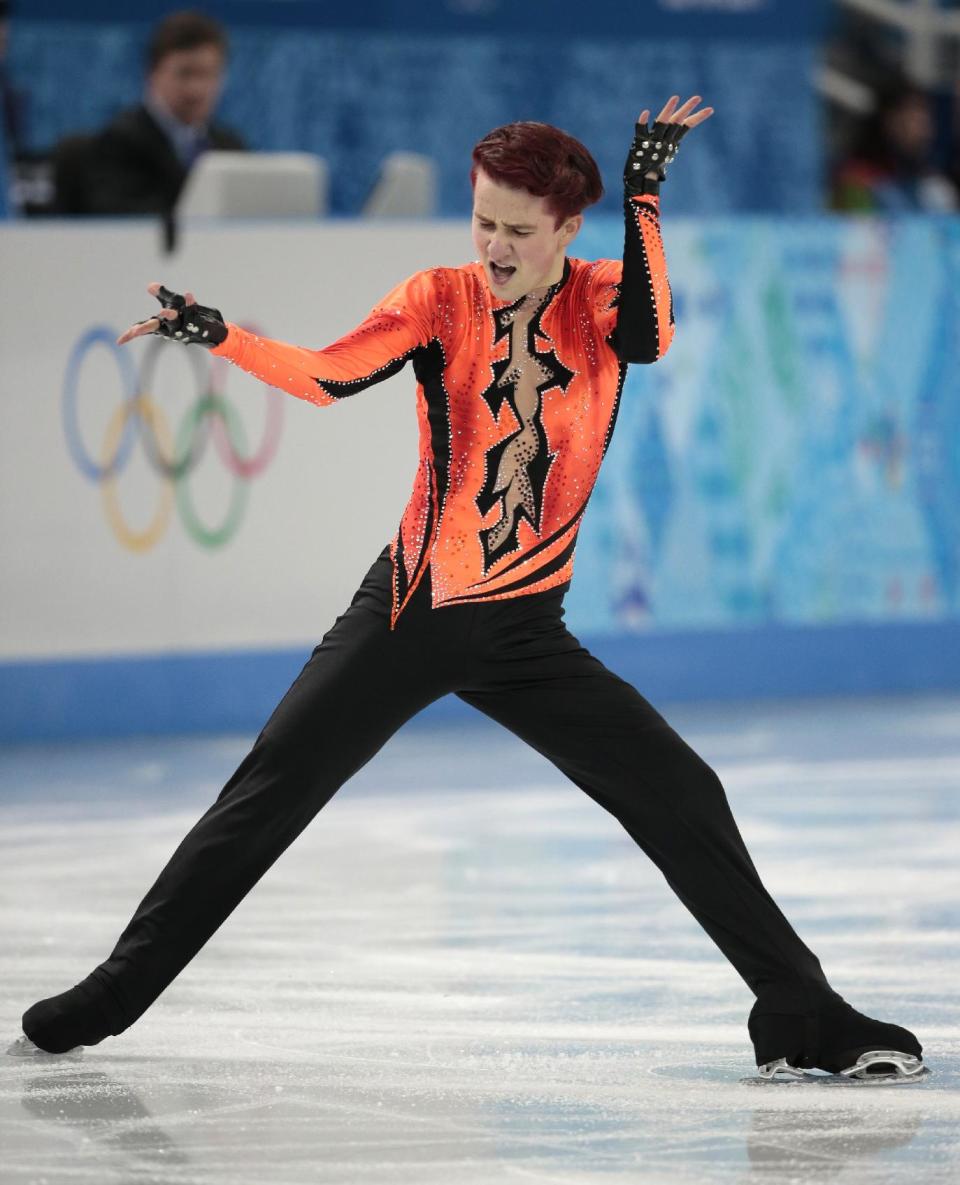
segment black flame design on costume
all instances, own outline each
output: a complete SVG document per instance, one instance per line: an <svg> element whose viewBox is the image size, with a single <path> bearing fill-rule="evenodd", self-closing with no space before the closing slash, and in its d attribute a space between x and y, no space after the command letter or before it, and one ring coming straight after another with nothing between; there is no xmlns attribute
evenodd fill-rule
<svg viewBox="0 0 960 1185"><path fill-rule="evenodd" d="M502 514L494 525L480 530L485 572L501 557L518 549L519 519L524 516L539 535L546 478L556 454L550 453L546 434L540 417L543 394L558 387L565 391L575 374L561 364L554 351L547 353L536 350L536 336L546 337L540 326L540 317L557 287L529 294L515 306L494 311L495 343L510 334L510 347L505 357L493 363L494 379L482 394L496 420L504 402L508 403L521 427L488 450L485 456L485 482L475 501L482 516L499 502Z"/></svg>

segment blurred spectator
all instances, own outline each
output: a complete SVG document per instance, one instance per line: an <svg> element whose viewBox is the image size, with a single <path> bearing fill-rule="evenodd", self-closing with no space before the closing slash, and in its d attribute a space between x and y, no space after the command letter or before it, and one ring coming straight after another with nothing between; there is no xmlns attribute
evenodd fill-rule
<svg viewBox="0 0 960 1185"><path fill-rule="evenodd" d="M228 42L222 25L199 12L177 12L165 18L154 30L148 46L146 87L142 103L119 114L103 131L92 137L74 136L60 142L55 152L54 170L57 212L70 214L171 214L192 164L202 152L212 149L240 150L246 146L236 133L210 121L223 85Z"/></svg>
<svg viewBox="0 0 960 1185"><path fill-rule="evenodd" d="M948 144L947 150L948 162L948 174L959 195L960 193L960 69L958 69L954 85L954 89L944 122L947 129L946 137Z"/></svg>
<svg viewBox="0 0 960 1185"><path fill-rule="evenodd" d="M22 148L23 126L23 96L13 85L8 72L8 53L10 6L7 0L0 0L0 217L6 217L14 203L10 187L11 165Z"/></svg>
<svg viewBox="0 0 960 1185"><path fill-rule="evenodd" d="M19 153L23 148L25 99L23 93L14 87L8 72L8 57L10 6L7 0L0 0L0 115L8 153L11 157Z"/></svg>
<svg viewBox="0 0 960 1185"><path fill-rule="evenodd" d="M0 0L0 109L0 166L0 219L8 217L10 200L8 174L8 164L12 156L12 142L10 122L14 116L7 94L12 94L6 68L9 21L9 8L5 0Z"/></svg>
<svg viewBox="0 0 960 1185"><path fill-rule="evenodd" d="M22 87L14 83L10 65L11 24L13 16L13 5L6 0L0 0L0 173L3 177L0 181L0 206L8 214L28 214L49 211L52 201L52 189L49 154L28 147L28 94Z"/></svg>
<svg viewBox="0 0 960 1185"><path fill-rule="evenodd" d="M0 122L0 221L8 216L10 202L7 163L8 156L7 151L5 129Z"/></svg>
<svg viewBox="0 0 960 1185"><path fill-rule="evenodd" d="M844 211L904 212L911 211L944 212L956 210L960 205L958 191L949 178L935 167L933 153L936 130L931 98L924 90L904 80L881 89L874 111L864 122L848 157L837 166L832 183L831 207Z"/></svg>

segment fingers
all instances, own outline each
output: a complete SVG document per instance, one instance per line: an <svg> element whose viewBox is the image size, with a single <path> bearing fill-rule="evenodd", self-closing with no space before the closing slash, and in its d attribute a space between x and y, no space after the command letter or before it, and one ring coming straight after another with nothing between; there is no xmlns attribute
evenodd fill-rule
<svg viewBox="0 0 960 1185"><path fill-rule="evenodd" d="M677 103L679 102L679 95L673 95L668 101L657 116L657 122L668 122L673 113Z"/></svg>
<svg viewBox="0 0 960 1185"><path fill-rule="evenodd" d="M146 289L149 294L155 298L158 298L160 293L164 290L164 285L160 282L151 282ZM191 304L196 302L195 295L188 290L184 295L185 304Z"/></svg>
<svg viewBox="0 0 960 1185"><path fill-rule="evenodd" d="M681 123L685 121L699 104L702 96L694 95L679 107L673 114L671 122Z"/></svg>
<svg viewBox="0 0 960 1185"><path fill-rule="evenodd" d="M710 117L714 112L713 107L708 107L699 112L694 115L689 117L684 121L687 127L695 127Z"/></svg>
<svg viewBox="0 0 960 1185"><path fill-rule="evenodd" d="M159 327L161 320L174 320L180 315L175 309L161 309L148 319L133 324L116 339L116 344L122 345L138 337L154 333Z"/></svg>
<svg viewBox="0 0 960 1185"><path fill-rule="evenodd" d="M158 328L162 320L175 320L180 314L177 309L163 308L147 319L133 324L116 339L116 344L122 345L138 337L154 333ZM156 299L163 288L162 282L152 282L146 286L147 292ZM195 304L195 297L193 293L187 292L184 297L185 304Z"/></svg>
<svg viewBox="0 0 960 1185"><path fill-rule="evenodd" d="M638 123L648 126L650 113L649 109L644 109L641 113L638 119Z"/></svg>
<svg viewBox="0 0 960 1185"><path fill-rule="evenodd" d="M153 333L159 326L159 317L155 316L143 322L138 322L131 326L116 339L116 344L122 345L137 337Z"/></svg>
<svg viewBox="0 0 960 1185"><path fill-rule="evenodd" d="M709 107L693 114L697 106L701 103L702 99L700 95L694 95L680 105L680 95L673 95L663 107L657 117L657 122L668 123L681 123L690 128L694 127L706 120L714 113L714 109ZM646 111L639 121L646 123Z"/></svg>

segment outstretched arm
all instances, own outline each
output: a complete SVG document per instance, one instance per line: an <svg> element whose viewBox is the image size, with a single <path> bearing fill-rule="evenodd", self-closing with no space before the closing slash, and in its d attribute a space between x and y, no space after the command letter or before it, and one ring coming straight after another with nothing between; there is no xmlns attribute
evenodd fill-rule
<svg viewBox="0 0 960 1185"><path fill-rule="evenodd" d="M397 373L418 348L427 344L433 335L430 313L431 273L416 273L384 298L358 327L325 349L313 350L263 337L224 320L218 310L198 305L192 293L176 294L153 282L147 290L164 305L155 316L133 325L118 338L119 345L150 332L175 340L207 347L265 382L323 407Z"/></svg>
<svg viewBox="0 0 960 1185"><path fill-rule="evenodd" d="M702 99L695 95L678 108L679 96L673 96L662 109L653 126L649 127L649 110L641 112L624 171L625 242L615 326L610 335L611 343L621 361L650 363L662 357L671 345L674 329L672 299L660 230L659 189L683 136L714 113L709 107L692 114Z"/></svg>

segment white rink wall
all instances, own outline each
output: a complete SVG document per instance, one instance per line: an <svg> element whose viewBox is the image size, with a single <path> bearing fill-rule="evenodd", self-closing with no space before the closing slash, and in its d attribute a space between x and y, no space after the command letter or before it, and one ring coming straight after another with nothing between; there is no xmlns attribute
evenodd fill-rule
<svg viewBox="0 0 960 1185"><path fill-rule="evenodd" d="M84 334L99 326L117 333L156 307L143 286L156 279L220 308L227 319L257 325L264 333L310 347L324 346L358 322L393 285L423 266L464 263L473 256L467 224L407 226L254 224L187 229L175 257L163 256L156 226L140 222L6 226L0 232L0 471L3 475L0 508L0 660L290 645L318 639L344 606L368 567L396 529L415 471L418 445L411 369L332 408L319 408L276 392L223 362L226 398L243 424L251 454L264 438L267 399L278 405L283 419L276 453L264 471L246 481L246 507L234 536L214 549L192 539L175 507L153 546L132 551L129 541L149 530L172 486L152 468L140 443L108 489L82 472L71 456L70 441L102 465L112 420L116 439L124 390L119 358L102 343L88 350L77 369L74 434L65 425L64 385L71 353ZM138 367L152 346L158 357L148 393L175 435L210 368L211 356L151 338L122 347ZM236 483L214 441L186 483L199 518L211 527L224 520ZM129 537L114 527L119 513Z"/></svg>
<svg viewBox="0 0 960 1185"><path fill-rule="evenodd" d="M353 327L391 287L420 268L466 263L474 254L467 222L202 223L186 227L175 254L165 256L154 221L8 223L0 231L0 740L258 728L397 528L417 464L415 381L411 368L328 409L279 393L201 350L149 338L116 350L115 335L156 308L144 286L156 279L272 336L317 349ZM653 701L948 690L960 687L960 620L956 579L960 469L948 445L960 425L954 396L960 304L955 295L957 226L952 220L669 219L663 227L679 329L669 356L655 367L630 367L613 442L581 531L566 620L585 645ZM618 218L588 219L574 252L585 259L617 254L623 239ZM451 697L429 713L466 711Z"/></svg>

